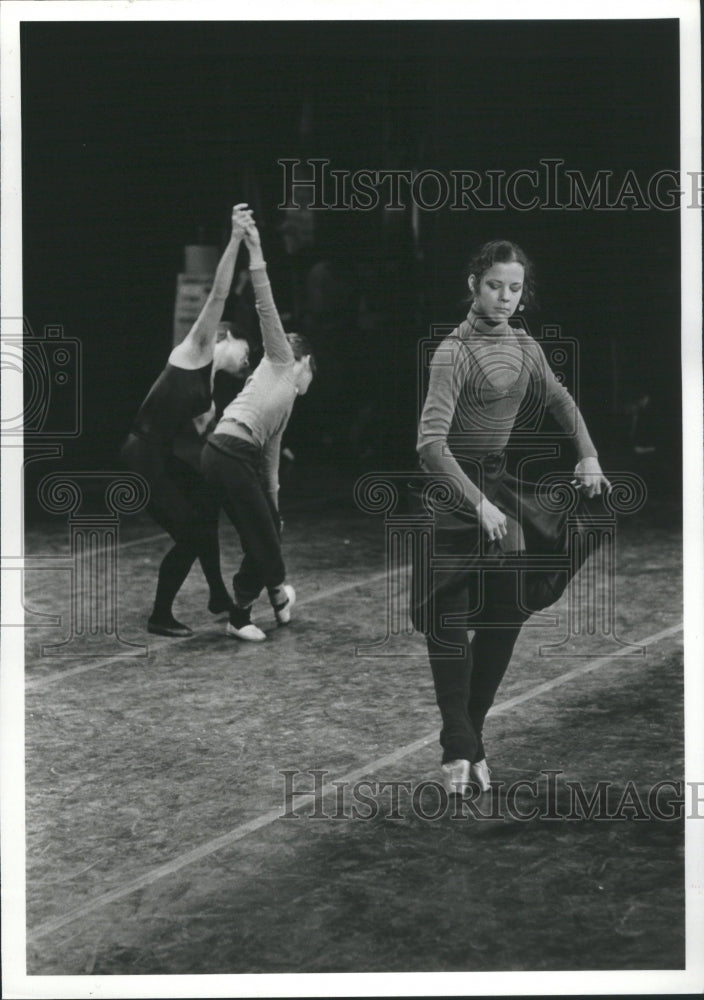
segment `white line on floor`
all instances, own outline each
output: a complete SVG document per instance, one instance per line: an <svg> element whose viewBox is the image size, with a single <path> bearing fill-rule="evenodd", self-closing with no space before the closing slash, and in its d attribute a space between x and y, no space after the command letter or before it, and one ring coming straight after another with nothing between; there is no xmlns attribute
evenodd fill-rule
<svg viewBox="0 0 704 1000"><path fill-rule="evenodd" d="M166 540L171 538L168 534L164 532L134 539L128 541L120 542L119 547L120 550L143 545L162 539Z"/></svg>
<svg viewBox="0 0 704 1000"><path fill-rule="evenodd" d="M118 547L120 550L143 545L159 540L172 541L171 537L165 530L158 533L120 542ZM304 505L300 503L290 509L290 514L294 515L298 513L298 509L303 506L306 511L324 506L336 498L334 495L326 495L325 497L317 499L310 499L306 501ZM340 494L338 499L347 499L352 492L351 486L350 490ZM106 550L103 548L94 550L94 554L101 554ZM28 565L29 570L36 568Z"/></svg>
<svg viewBox="0 0 704 1000"><path fill-rule="evenodd" d="M81 664L67 670L59 670L41 677L25 679L25 688L27 692L40 690L58 681L105 667L114 663L121 663L127 666L131 665L142 666L147 657L120 654L109 657L91 657ZM387 577L387 571L383 570L372 575L320 590L297 600L296 607L333 597L342 593L375 583ZM187 643L204 631L200 631L190 637L178 639L149 637L149 654L161 651L177 644ZM198 623L202 630L212 627L212 621Z"/></svg>
<svg viewBox="0 0 704 1000"><path fill-rule="evenodd" d="M102 908L179 871L185 867L201 860L282 818L281 807L274 809L155 868L148 873L42 924L27 933L27 941L35 941L90 913ZM631 652L628 646L615 654L591 660L546 682L539 684L520 694L499 703L490 710L492 715L502 714L518 705L585 675ZM437 739L437 733L431 733L349 772L334 781L350 784L414 753ZM649 647L683 630L683 623L679 623L639 640L637 644ZM335 790L334 782L327 782L317 794L302 795L296 805L296 810L302 810Z"/></svg>

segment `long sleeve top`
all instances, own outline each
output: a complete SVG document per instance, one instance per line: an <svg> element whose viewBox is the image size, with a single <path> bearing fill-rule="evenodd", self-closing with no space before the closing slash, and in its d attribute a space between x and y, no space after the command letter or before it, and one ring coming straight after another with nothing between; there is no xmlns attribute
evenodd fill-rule
<svg viewBox="0 0 704 1000"><path fill-rule="evenodd" d="M274 301L265 264L250 269L263 342L264 356L238 396L225 408L221 420L214 433L227 429L221 427L222 422L235 421L247 427L255 444L262 449L264 472L267 488L276 505L279 486L278 478L281 439L291 414L297 393L294 375L295 356L284 331Z"/></svg>
<svg viewBox="0 0 704 1000"><path fill-rule="evenodd" d="M460 482L465 501L475 508L482 498L481 491L462 466L462 459L475 459L504 450L519 414L549 411L572 440L580 459L597 454L579 409L567 389L555 377L539 344L522 329L515 329L506 324L489 328L470 311L468 318L439 344L431 361L429 387L419 426L417 445L421 466L425 471L449 473Z"/></svg>

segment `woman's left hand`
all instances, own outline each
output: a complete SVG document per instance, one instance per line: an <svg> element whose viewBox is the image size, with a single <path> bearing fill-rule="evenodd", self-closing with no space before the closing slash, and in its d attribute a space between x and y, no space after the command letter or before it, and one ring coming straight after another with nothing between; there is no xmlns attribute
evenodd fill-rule
<svg viewBox="0 0 704 1000"><path fill-rule="evenodd" d="M602 471L597 458L593 457L588 457L580 460L575 467L575 476L578 484L583 487L587 496L590 497L601 494L602 489L606 491L611 490L611 485L608 479L604 475Z"/></svg>

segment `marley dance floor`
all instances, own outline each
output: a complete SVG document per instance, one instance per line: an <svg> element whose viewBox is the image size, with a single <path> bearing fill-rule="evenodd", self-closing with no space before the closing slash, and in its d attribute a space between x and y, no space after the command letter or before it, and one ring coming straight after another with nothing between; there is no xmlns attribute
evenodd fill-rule
<svg viewBox="0 0 704 1000"><path fill-rule="evenodd" d="M671 791L663 790L657 816L646 805L656 782L683 780L681 549L678 507L655 501L619 524L616 552L616 628L620 639L646 647L639 657L598 634L573 635L554 655L540 655L538 649L566 636L567 598L552 609L555 623L526 626L486 727L486 744L497 792L477 799L473 813L440 812L438 716L422 637L404 629L370 651L386 634L388 601L383 518L359 511L352 499L353 477L318 469L289 483L282 501L289 578L299 592L293 623L278 629L264 602L254 616L268 633L265 644L244 644L224 636L225 619L207 614L205 581L196 565L174 606L177 617L195 628L195 636L180 641L146 635L145 625L160 560L169 542L143 514L122 519L119 554L119 626L121 639L147 648L85 657L41 654L69 634L69 573L38 568L26 573L26 774L27 972L31 975L651 969L684 968L684 832ZM28 528L27 555L67 557L68 526L59 516ZM599 815L576 811L571 781L589 797L608 781L608 808ZM228 523L221 524L222 560L226 580L238 563L240 546ZM40 627L37 613L59 615L60 624ZM286 798L287 791L319 793Z"/></svg>

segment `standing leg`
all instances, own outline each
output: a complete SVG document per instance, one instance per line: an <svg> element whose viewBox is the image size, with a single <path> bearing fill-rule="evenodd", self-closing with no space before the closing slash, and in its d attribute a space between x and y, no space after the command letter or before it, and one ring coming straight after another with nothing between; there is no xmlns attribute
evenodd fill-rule
<svg viewBox="0 0 704 1000"><path fill-rule="evenodd" d="M440 741L443 751L442 764L457 760L471 761L475 759L480 740L468 711L472 670L472 652L468 638L466 625L448 625L443 622L446 615L453 614L466 615L468 604L468 592L466 588L458 588L448 593L436 594L433 603L432 626L426 638L437 702L442 718Z"/></svg>
<svg viewBox="0 0 704 1000"><path fill-rule="evenodd" d="M147 510L156 522L173 538L175 543L162 560L159 568L154 606L148 622L148 629L151 633L174 637L187 636L193 634L190 628L175 619L172 610L173 603L187 576L197 556L197 545L194 538L195 522L192 502L177 471L169 465L164 465L158 475L149 478L150 500Z"/></svg>
<svg viewBox="0 0 704 1000"><path fill-rule="evenodd" d="M471 645L471 655L473 663L470 690L467 706L469 716L478 740L474 756L470 759L475 763L486 759L482 738L484 721L508 666L517 639L520 632L520 626L501 627L476 630Z"/></svg>
<svg viewBox="0 0 704 1000"><path fill-rule="evenodd" d="M214 614L219 614L230 610L233 602L228 592L221 574L218 529L218 522L214 520L203 525L198 552L198 559L209 586L209 593L208 610Z"/></svg>
<svg viewBox="0 0 704 1000"><path fill-rule="evenodd" d="M201 557L213 601L231 603L220 574L217 536L217 507L199 473L178 457L165 453L161 446L132 433L121 450L121 456L127 467L143 476L149 484L150 498L147 510L152 517L176 542L163 559L159 569L156 595L148 627L153 633L171 636L184 636L192 634L192 630L175 619L172 610L173 602L197 557Z"/></svg>
<svg viewBox="0 0 704 1000"><path fill-rule="evenodd" d="M484 722L510 661L521 628L528 614L521 609L519 599L519 573L513 569L488 569L484 571L485 601L481 622L475 632L471 645L473 670L467 707L478 741L471 769L472 776L484 791L488 790L490 778L482 737Z"/></svg>
<svg viewBox="0 0 704 1000"><path fill-rule="evenodd" d="M153 609L148 622L148 631L155 634L177 637L193 634L191 629L174 618L172 610L173 602L188 574L196 558L196 553L193 545L176 542L163 559L159 569L156 594Z"/></svg>
<svg viewBox="0 0 704 1000"><path fill-rule="evenodd" d="M172 455L167 462L167 472L172 483L177 484L190 509L181 513L179 528L180 535L194 547L209 588L208 609L215 614L230 610L232 602L221 574L218 528L219 505L215 496L201 474L186 462Z"/></svg>

